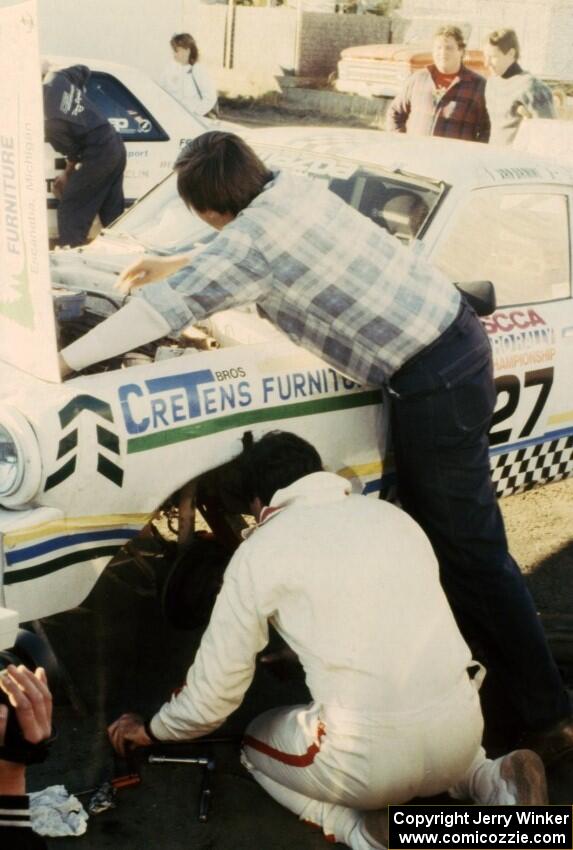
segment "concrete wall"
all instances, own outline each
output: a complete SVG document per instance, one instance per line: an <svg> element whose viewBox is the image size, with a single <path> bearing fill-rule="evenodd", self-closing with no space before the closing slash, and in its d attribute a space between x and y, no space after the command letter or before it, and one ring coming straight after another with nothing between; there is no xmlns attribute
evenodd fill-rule
<svg viewBox="0 0 573 850"><path fill-rule="evenodd" d="M170 59L169 39L175 32L188 31L197 39L201 58L218 79L229 81L229 69L236 74L235 93L246 80L246 94L279 86L275 78L296 72L300 76L325 77L335 70L340 52L344 47L362 43L388 41L390 20L374 15L342 15L304 11L299 15L294 7L256 7L238 6L234 8L231 44L226 31L231 19L226 3L204 3L197 0L38 0L40 31L40 46L43 53L88 58L99 58L133 65L157 77Z"/></svg>
<svg viewBox="0 0 573 850"><path fill-rule="evenodd" d="M226 65L245 78L257 78L269 86L276 85L276 77L293 73L306 77L326 77L335 70L341 50L351 45L389 41L390 19L374 15L344 15L303 11L299 18L295 9L287 6L261 8L257 7L238 6L234 9L232 47ZM194 8L184 16L185 27L197 38L203 59L215 68L223 66L226 27L229 20L226 5L194 4Z"/></svg>
<svg viewBox="0 0 573 850"><path fill-rule="evenodd" d="M181 31L191 33L197 42L200 53L200 60L212 68L223 67L225 53L225 39L227 16L227 4L206 4L191 0L183 0L184 10Z"/></svg>
<svg viewBox="0 0 573 850"><path fill-rule="evenodd" d="M280 75L293 70L295 63L295 52L297 19L296 10L284 7L271 7L263 8L240 6L236 8L235 20L233 58L232 67L240 72L245 71L252 73L269 73Z"/></svg>
<svg viewBox="0 0 573 850"><path fill-rule="evenodd" d="M170 60L169 38L175 33L182 30L185 0L38 0L40 47L41 52L60 55L98 58L133 65L156 77Z"/></svg>
<svg viewBox="0 0 573 850"><path fill-rule="evenodd" d="M131 64L157 76L170 58L169 39L175 31L191 31L197 39L203 60L215 74L224 64L228 5L203 3L198 0L38 0L41 50L46 53L106 59ZM232 66L236 75L268 86L286 70L296 70L299 75L325 77L335 69L339 53L345 46L388 41L388 19L373 15L337 15L303 11L297 33L296 9L283 6L265 8L236 6ZM403 0L392 22L392 41L427 40L438 23L449 21L465 25L471 32L469 46L480 46L488 32L500 26L513 27L521 39L523 65L532 71L549 78L573 80L573 0Z"/></svg>
<svg viewBox="0 0 573 850"><path fill-rule="evenodd" d="M298 72L301 76L324 77L335 71L341 50L351 46L372 43L388 43L390 35L390 19L376 15L350 15L324 14L304 12L302 18Z"/></svg>

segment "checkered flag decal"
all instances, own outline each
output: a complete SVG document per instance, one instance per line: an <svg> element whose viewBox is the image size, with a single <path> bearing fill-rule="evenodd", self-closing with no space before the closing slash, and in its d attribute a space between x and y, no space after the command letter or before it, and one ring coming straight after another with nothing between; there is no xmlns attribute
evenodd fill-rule
<svg viewBox="0 0 573 850"><path fill-rule="evenodd" d="M560 438L498 455L491 458L492 476L498 497L514 494L526 490L540 482L559 480L573 474L573 435Z"/></svg>

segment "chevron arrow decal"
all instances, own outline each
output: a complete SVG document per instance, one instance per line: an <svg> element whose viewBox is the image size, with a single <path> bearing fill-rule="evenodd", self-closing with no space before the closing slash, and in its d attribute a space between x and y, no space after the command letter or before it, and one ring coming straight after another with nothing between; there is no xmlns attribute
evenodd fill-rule
<svg viewBox="0 0 573 850"><path fill-rule="evenodd" d="M63 430L79 416L85 412L104 419L113 425L114 421L112 409L108 403L93 396L83 394L75 397L59 411L59 419ZM98 451L97 460L97 472L115 485L121 487L123 483L123 468ZM76 468L77 450L73 455L61 466L46 479L45 492L57 486L74 474ZM108 451L120 456L120 442L117 433L113 430L98 423L96 427L96 437L98 445ZM79 435L80 429L76 427L61 438L58 445L57 461L78 449Z"/></svg>
<svg viewBox="0 0 573 850"><path fill-rule="evenodd" d="M111 407L108 403L97 398L86 394L75 396L59 413L61 427L64 428L79 415L85 410L87 410L106 419L113 423L113 415Z"/></svg>

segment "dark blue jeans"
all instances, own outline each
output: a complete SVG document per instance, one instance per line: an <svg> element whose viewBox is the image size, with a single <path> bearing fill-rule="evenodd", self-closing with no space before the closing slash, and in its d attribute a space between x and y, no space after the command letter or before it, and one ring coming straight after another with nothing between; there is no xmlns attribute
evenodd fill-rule
<svg viewBox="0 0 573 850"><path fill-rule="evenodd" d="M503 684L505 700L511 707L513 728L524 733L549 726L570 714L570 702L550 651L532 599L517 565L509 553L504 526L491 479L488 446L488 431L495 403L492 360L488 339L474 311L464 303L455 321L438 340L406 364L390 381L391 416L399 497L404 508L419 522L430 538L439 561L441 581L463 635L474 651L479 646L482 658L498 682Z"/></svg>
<svg viewBox="0 0 573 850"><path fill-rule="evenodd" d="M124 210L123 178L126 161L125 146L114 130L107 144L89 146L85 153L81 167L73 172L69 179L58 207L59 244L74 246L85 244L94 217L99 214L103 227L109 226Z"/></svg>

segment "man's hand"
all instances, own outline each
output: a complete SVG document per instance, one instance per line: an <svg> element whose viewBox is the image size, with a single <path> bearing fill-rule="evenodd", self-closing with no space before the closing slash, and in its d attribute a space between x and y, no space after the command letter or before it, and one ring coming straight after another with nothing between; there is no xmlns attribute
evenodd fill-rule
<svg viewBox="0 0 573 850"><path fill-rule="evenodd" d="M115 288L124 294L128 294L132 290L140 286L155 282L173 274L188 263L189 259L187 255L177 255L173 257L144 257L126 268L120 275L115 284Z"/></svg>
<svg viewBox="0 0 573 850"><path fill-rule="evenodd" d="M52 191L54 196L57 200L61 200L63 196L68 180L68 177L66 173L58 175L53 181L52 186Z"/></svg>
<svg viewBox="0 0 573 850"><path fill-rule="evenodd" d="M14 710L24 739L31 743L36 744L49 738L52 730L52 697L47 685L45 671L38 667L34 674L22 665L18 667L11 665L0 676L0 687L7 696L10 704ZM0 794L25 794L25 766L0 760ZM0 745L4 744L8 715L8 706L0 705Z"/></svg>
<svg viewBox="0 0 573 850"><path fill-rule="evenodd" d="M108 727L108 735L111 743L115 751L121 756L125 756L126 750L132 747L141 747L150 746L153 742L149 737L145 731L143 718L137 714L131 713L127 713L122 715Z"/></svg>
<svg viewBox="0 0 573 850"><path fill-rule="evenodd" d="M10 665L0 677L0 687L8 697L10 704L15 710L16 716L24 739L30 743L35 744L50 738L52 729L52 697L48 687L45 671L40 667L33 673L23 665L18 666Z"/></svg>
<svg viewBox="0 0 573 850"><path fill-rule="evenodd" d="M526 106L522 104L519 104L516 110L518 116L523 119L530 119L533 117L532 113L528 110Z"/></svg>
<svg viewBox="0 0 573 850"><path fill-rule="evenodd" d="M77 163L75 161L67 160L65 171L57 176L54 180L52 186L52 191L57 200L61 200L65 191L69 179L72 173L75 171Z"/></svg>

